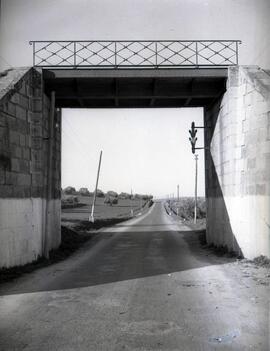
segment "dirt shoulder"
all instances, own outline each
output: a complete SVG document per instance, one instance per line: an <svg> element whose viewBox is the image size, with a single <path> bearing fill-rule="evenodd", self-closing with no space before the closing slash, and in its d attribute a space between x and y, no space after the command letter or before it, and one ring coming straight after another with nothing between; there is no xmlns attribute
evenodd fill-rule
<svg viewBox="0 0 270 351"><path fill-rule="evenodd" d="M75 221L67 222L61 226L61 243L59 248L50 251L48 259L44 257L40 257L35 261L22 266L17 266L9 268L4 268L0 269L0 284L6 282L7 282L19 277L24 274L30 273L36 270L53 264L66 259L83 246L86 242L90 240L98 234L98 230L104 227L108 227L126 220L129 218L123 218L119 219L113 218L112 219L98 220L94 223L87 221Z"/></svg>
<svg viewBox="0 0 270 351"><path fill-rule="evenodd" d="M98 219L93 223L89 221L75 220L69 219L71 220L62 221L61 232L61 243L59 248L50 251L48 259L44 257L39 257L37 260L22 266L17 266L9 268L4 268L0 269L0 284L11 281L23 275L56 263L64 260L70 256L83 246L87 242L96 237L101 229L129 220L132 217L123 217L119 218L112 218ZM146 213L151 206L150 207L146 207L136 216Z"/></svg>

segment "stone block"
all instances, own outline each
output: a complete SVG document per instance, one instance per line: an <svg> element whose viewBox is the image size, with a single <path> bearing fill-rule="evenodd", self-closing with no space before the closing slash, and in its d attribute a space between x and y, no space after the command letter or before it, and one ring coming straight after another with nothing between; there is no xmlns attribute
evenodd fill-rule
<svg viewBox="0 0 270 351"><path fill-rule="evenodd" d="M229 68L227 84L227 88L234 87L236 87L240 85L239 74L239 72L238 67L231 67Z"/></svg>
<svg viewBox="0 0 270 351"><path fill-rule="evenodd" d="M14 156L16 158L21 158L22 156L22 148L20 146L16 146L14 149L13 157Z"/></svg>
<svg viewBox="0 0 270 351"><path fill-rule="evenodd" d="M19 104L19 100L20 102L19 98L20 96L18 92L16 92L11 96L10 101L15 104Z"/></svg>
<svg viewBox="0 0 270 351"><path fill-rule="evenodd" d="M30 173L30 161L21 159L19 161L19 165L20 173Z"/></svg>
<svg viewBox="0 0 270 351"><path fill-rule="evenodd" d="M257 102L256 105L256 111L258 115L265 113L266 113L270 112L270 99L269 101Z"/></svg>
<svg viewBox="0 0 270 351"><path fill-rule="evenodd" d="M256 191L255 186L254 185L251 185L247 186L247 194L251 195L255 195Z"/></svg>
<svg viewBox="0 0 270 351"><path fill-rule="evenodd" d="M17 183L17 173L8 171L6 171L5 174L6 177L5 182L7 185L16 185Z"/></svg>
<svg viewBox="0 0 270 351"><path fill-rule="evenodd" d="M33 98L32 101L32 106L33 112L42 112L42 99L40 98Z"/></svg>
<svg viewBox="0 0 270 351"><path fill-rule="evenodd" d="M5 115L6 126L8 126L9 130L17 130L17 118L15 116Z"/></svg>
<svg viewBox="0 0 270 351"><path fill-rule="evenodd" d="M26 120L27 118L27 110L20 106L21 105L16 105L16 118L23 119L21 120Z"/></svg>
<svg viewBox="0 0 270 351"><path fill-rule="evenodd" d="M243 120L242 123L242 128L241 132L244 133L246 133L247 132L249 128L248 121L247 120Z"/></svg>
<svg viewBox="0 0 270 351"><path fill-rule="evenodd" d="M44 187L38 186L33 186L31 190L32 190L31 193L32 193L32 197L45 197L46 192Z"/></svg>
<svg viewBox="0 0 270 351"><path fill-rule="evenodd" d="M25 147L27 147L31 148L32 143L31 145L31 139L30 135L25 135Z"/></svg>
<svg viewBox="0 0 270 351"><path fill-rule="evenodd" d="M43 186L43 176L42 172L35 172L33 173L32 174L32 186L40 187Z"/></svg>
<svg viewBox="0 0 270 351"><path fill-rule="evenodd" d="M31 160L34 162L43 161L43 151L41 150L36 150L32 149L31 152Z"/></svg>
<svg viewBox="0 0 270 351"><path fill-rule="evenodd" d="M11 158L11 171L18 172L20 172L20 166L19 159L15 158Z"/></svg>
<svg viewBox="0 0 270 351"><path fill-rule="evenodd" d="M13 197L13 188L15 188L11 185L0 185L0 190L1 198L6 198Z"/></svg>
<svg viewBox="0 0 270 351"><path fill-rule="evenodd" d="M27 84L26 87L26 93L28 97L32 97L33 95L33 87L29 84Z"/></svg>
<svg viewBox="0 0 270 351"><path fill-rule="evenodd" d="M246 148L245 144L244 146L243 144L241 147L241 158L246 158L247 153Z"/></svg>
<svg viewBox="0 0 270 351"><path fill-rule="evenodd" d="M266 193L266 185L264 184L256 184L256 194L259 195L265 195Z"/></svg>
<svg viewBox="0 0 270 351"><path fill-rule="evenodd" d="M248 94L254 91L254 87L251 83L246 81L246 86L245 93Z"/></svg>
<svg viewBox="0 0 270 351"><path fill-rule="evenodd" d="M29 134L29 123L25 120L23 120L17 119L17 129L21 134L25 134L23 135Z"/></svg>
<svg viewBox="0 0 270 351"><path fill-rule="evenodd" d="M29 186L17 186L15 187L14 188L13 193L13 197L20 198L30 198L31 196L31 187Z"/></svg>
<svg viewBox="0 0 270 351"><path fill-rule="evenodd" d="M10 115L13 116L17 115L16 114L16 105L13 103L9 101L8 102L4 104L4 112L5 112Z"/></svg>
<svg viewBox="0 0 270 351"><path fill-rule="evenodd" d="M31 137L31 143L32 149L39 150L41 150L43 147L43 138L41 137Z"/></svg>
<svg viewBox="0 0 270 351"><path fill-rule="evenodd" d="M33 96L37 98L40 97L41 97L42 93L41 89L39 88L34 88L33 92Z"/></svg>
<svg viewBox="0 0 270 351"><path fill-rule="evenodd" d="M5 127L6 125L6 117L5 113L0 111L0 127Z"/></svg>
<svg viewBox="0 0 270 351"><path fill-rule="evenodd" d="M23 159L28 160L30 160L30 149L26 147L27 148L23 148L22 151L22 155Z"/></svg>
<svg viewBox="0 0 270 351"><path fill-rule="evenodd" d="M31 184L31 176L30 174L18 173L17 176L17 185L20 186L30 186Z"/></svg>
<svg viewBox="0 0 270 351"><path fill-rule="evenodd" d="M253 90L252 92L248 92L250 93L244 95L243 100L244 105L248 106L253 104L254 98L253 92L254 92Z"/></svg>
<svg viewBox="0 0 270 351"><path fill-rule="evenodd" d="M43 136L43 132L42 127L41 125L31 125L30 129L31 131L31 135L34 136L39 137L37 136L41 137Z"/></svg>
<svg viewBox="0 0 270 351"><path fill-rule="evenodd" d="M247 161L247 166L248 170L253 169L256 167L256 158L249 158Z"/></svg>
<svg viewBox="0 0 270 351"><path fill-rule="evenodd" d="M30 122L34 125L42 125L42 114L38 112L30 112L29 110L28 114Z"/></svg>
<svg viewBox="0 0 270 351"><path fill-rule="evenodd" d="M40 171L44 171L44 163L41 161L30 161L30 169L31 173L33 172Z"/></svg>
<svg viewBox="0 0 270 351"><path fill-rule="evenodd" d="M11 144L14 143L12 144L20 145L20 134L18 132L11 130L9 132L9 140Z"/></svg>
<svg viewBox="0 0 270 351"><path fill-rule="evenodd" d="M29 110L29 97L27 96L20 95L19 98L19 104L23 109L28 110Z"/></svg>
<svg viewBox="0 0 270 351"><path fill-rule="evenodd" d="M26 142L25 141L25 135L21 134L20 135L19 137L20 141L19 143L21 144L19 145L24 147Z"/></svg>
<svg viewBox="0 0 270 351"><path fill-rule="evenodd" d="M0 140L1 140L6 137L8 130L6 127L1 127L0 125Z"/></svg>
<svg viewBox="0 0 270 351"><path fill-rule="evenodd" d="M0 169L0 185L6 184L5 175L5 171Z"/></svg>
<svg viewBox="0 0 270 351"><path fill-rule="evenodd" d="M19 90L20 94L25 95L27 95L27 90L26 86L27 86L26 80L23 80L19 83L21 83Z"/></svg>

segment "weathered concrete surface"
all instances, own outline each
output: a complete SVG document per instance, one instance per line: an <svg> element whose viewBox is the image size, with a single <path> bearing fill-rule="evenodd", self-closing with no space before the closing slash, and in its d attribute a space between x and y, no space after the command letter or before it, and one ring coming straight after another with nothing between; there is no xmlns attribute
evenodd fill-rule
<svg viewBox="0 0 270 351"><path fill-rule="evenodd" d="M0 226L1 230L0 239L0 262L1 266L11 266L21 265L35 260L42 254L44 243L43 241L46 235L46 227L45 222L47 206L47 200L40 198L28 198L16 199L0 199ZM60 200L49 200L50 212L56 214L53 216L49 216L50 223L48 223L50 230L46 245L50 248L55 248L59 246L59 233L61 232L59 216L56 215L61 212L60 206L61 206Z"/></svg>
<svg viewBox="0 0 270 351"><path fill-rule="evenodd" d="M206 146L210 146L210 152L206 151L206 183L207 205L207 239L209 243L226 246L231 250L241 253L246 257L251 259L260 255L270 256L270 109L270 75L257 67L237 67L229 69L227 85L227 90L221 101L216 103L212 108L207 110L205 114L206 124L212 128L206 130Z"/></svg>
<svg viewBox="0 0 270 351"><path fill-rule="evenodd" d="M33 68L19 68L0 73L0 268L24 264L32 261L47 251L58 246L60 242L60 141L61 116L58 111L54 117L55 134L53 139L53 156L51 177L52 187L48 192L48 153L49 133L48 129L50 114L50 99L42 91L42 82L40 73Z"/></svg>
<svg viewBox="0 0 270 351"><path fill-rule="evenodd" d="M77 254L66 261L31 274L13 283L0 287L0 351L18 350L33 351L62 350L99 351L140 350L197 351L226 350L250 350L269 351L268 288L269 279L258 280L259 273L265 276L265 271L261 269L252 269L232 259L215 257L210 251L201 248L192 234L190 239L184 239L187 235L187 228L174 222L165 212L162 204L156 204L151 212L140 218L129 221L108 229Z"/></svg>

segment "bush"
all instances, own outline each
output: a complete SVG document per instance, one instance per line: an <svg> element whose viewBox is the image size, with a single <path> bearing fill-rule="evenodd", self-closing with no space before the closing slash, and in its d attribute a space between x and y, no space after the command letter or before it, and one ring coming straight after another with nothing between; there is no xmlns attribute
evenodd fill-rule
<svg viewBox="0 0 270 351"><path fill-rule="evenodd" d="M169 203L172 210L176 215L177 213L177 207L179 216L183 218L188 220L193 218L194 216L194 210L195 202L194 198L188 197L184 198L181 198L179 202L175 201L170 201ZM203 198L198 198L197 203L197 217L198 219L207 217L206 216L206 206L205 199Z"/></svg>
<svg viewBox="0 0 270 351"><path fill-rule="evenodd" d="M100 198L101 197L105 197L105 196L104 192L99 189L97 189L97 191L96 196Z"/></svg>
<svg viewBox="0 0 270 351"><path fill-rule="evenodd" d="M104 202L105 204L109 204L111 206L114 204L118 204L118 198L106 195L105 200L104 198Z"/></svg>

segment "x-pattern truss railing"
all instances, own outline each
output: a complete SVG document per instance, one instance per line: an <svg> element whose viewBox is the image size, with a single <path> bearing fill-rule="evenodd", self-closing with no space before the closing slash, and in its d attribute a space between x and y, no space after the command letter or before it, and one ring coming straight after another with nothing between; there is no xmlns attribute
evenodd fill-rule
<svg viewBox="0 0 270 351"><path fill-rule="evenodd" d="M188 41L183 41L31 41L30 44L33 45L33 65L39 67L59 67L82 68L133 68L145 67L149 68L192 67L196 67L205 66L209 67L220 66L232 66L238 64L238 49L241 41L237 40L228 40L218 41L214 40L196 41Z"/></svg>

